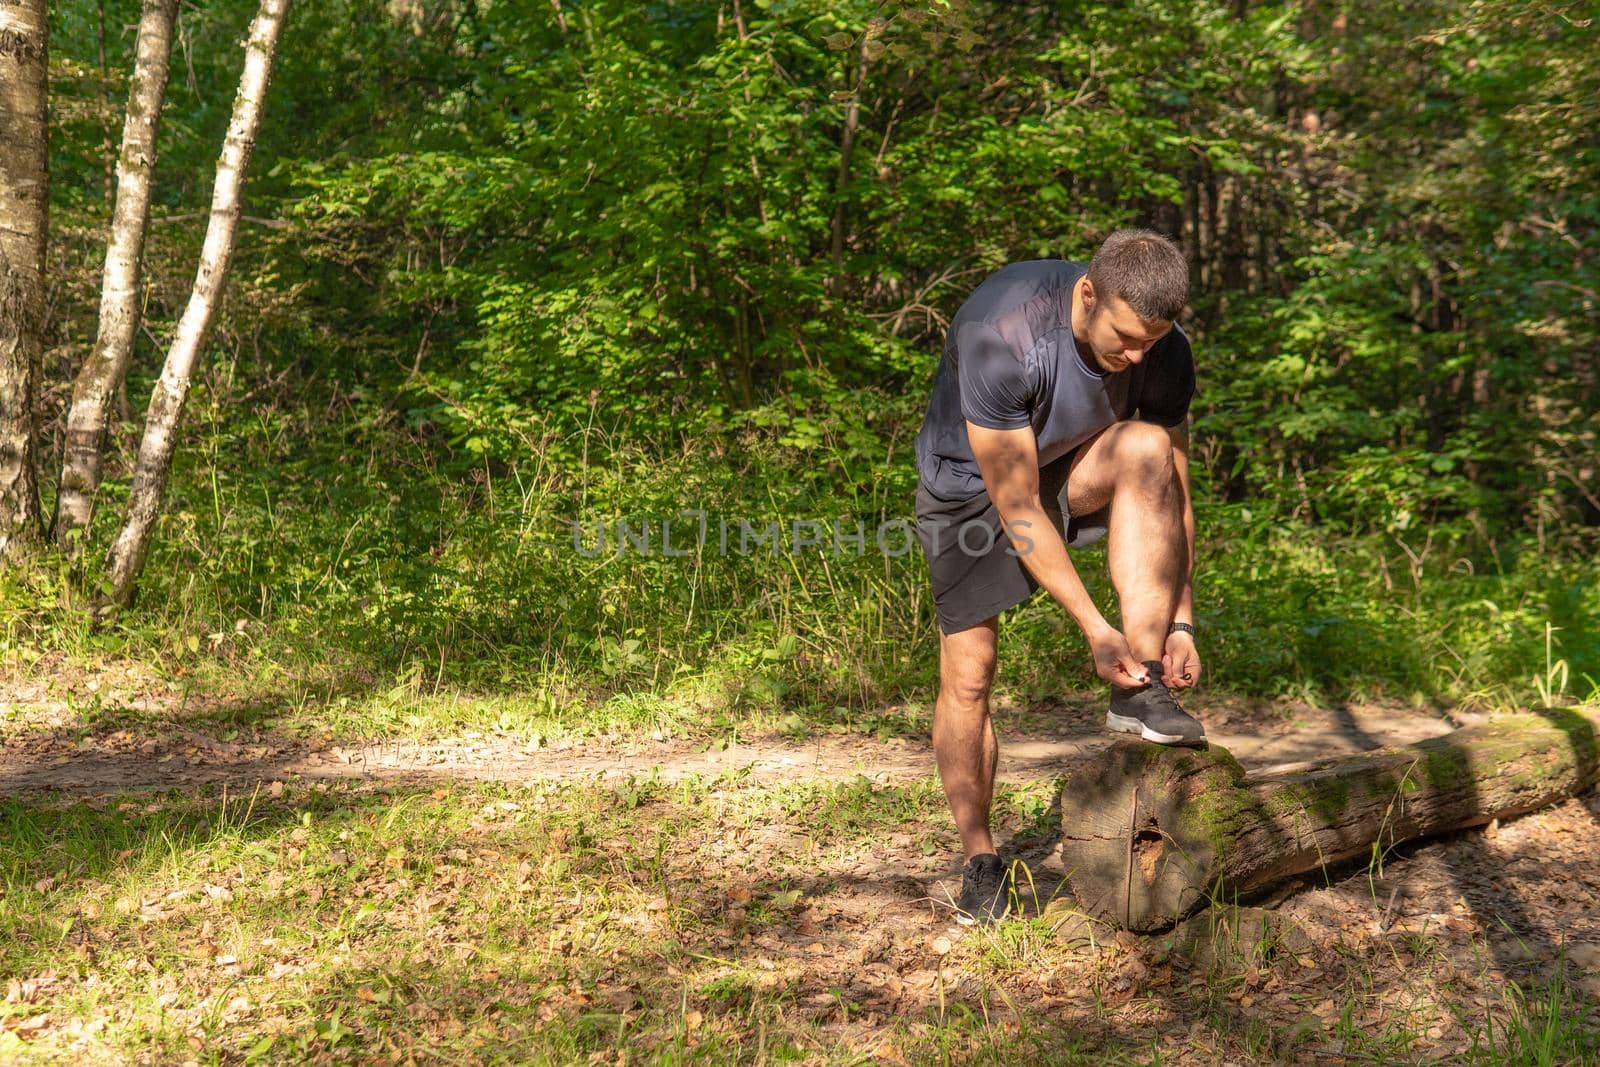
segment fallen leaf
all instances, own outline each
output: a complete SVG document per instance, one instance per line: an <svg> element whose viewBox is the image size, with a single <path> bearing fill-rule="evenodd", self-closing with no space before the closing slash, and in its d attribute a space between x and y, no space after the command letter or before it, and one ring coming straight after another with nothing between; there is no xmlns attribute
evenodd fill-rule
<svg viewBox="0 0 1600 1067"><path fill-rule="evenodd" d="M871 1052L874 1058L894 1065L906 1065L907 1062L900 1047L890 1042L882 1042Z"/></svg>
<svg viewBox="0 0 1600 1067"><path fill-rule="evenodd" d="M1583 970L1593 972L1600 972L1600 944L1590 943L1573 943L1566 946L1566 957Z"/></svg>
<svg viewBox="0 0 1600 1067"><path fill-rule="evenodd" d="M48 1013L43 1013L28 1018L17 1020L6 1019L0 1020L0 1024L5 1030L25 1039L34 1037L48 1027L49 1023Z"/></svg>

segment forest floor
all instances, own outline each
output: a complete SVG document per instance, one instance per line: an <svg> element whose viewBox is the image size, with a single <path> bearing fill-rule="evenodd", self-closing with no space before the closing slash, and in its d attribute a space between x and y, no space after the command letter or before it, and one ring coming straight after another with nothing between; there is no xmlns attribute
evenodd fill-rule
<svg viewBox="0 0 1600 1067"><path fill-rule="evenodd" d="M1022 860L1034 886L1023 918L988 930L955 927L947 903L959 888L959 853L925 741L915 730L884 738L841 728L733 737L613 730L599 736L555 736L496 728L437 735L322 735L218 711L217 702L106 675L44 680L0 681L0 944L0 1062L479 1061L923 1063L1045 1059L1050 1062L1600 1062L1600 798L1593 793L1503 825L1395 849L1371 863L1293 884L1266 901L1217 904L1176 932L1140 938L1092 923L1062 899L1051 809L1063 760L1106 741L1101 702L1088 694L995 708L1003 754L996 817L1005 856ZM1254 702L1211 695L1191 700L1217 742L1251 768L1438 736L1479 716L1406 706ZM916 708L891 710L894 722L917 722Z"/></svg>

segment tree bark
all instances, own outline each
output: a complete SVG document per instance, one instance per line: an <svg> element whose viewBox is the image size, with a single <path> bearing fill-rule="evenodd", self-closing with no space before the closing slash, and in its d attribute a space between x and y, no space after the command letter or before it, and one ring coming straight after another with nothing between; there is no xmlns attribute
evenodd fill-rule
<svg viewBox="0 0 1600 1067"><path fill-rule="evenodd" d="M41 524L34 400L44 324L44 271L48 226L49 179L47 145L48 92L47 69L48 35L46 0L5 0L0 3L0 558L8 557L36 538Z"/></svg>
<svg viewBox="0 0 1600 1067"><path fill-rule="evenodd" d="M1355 858L1374 856L1402 840L1456 830L1535 810L1591 788L1600 775L1600 706L1583 709L1544 709L1505 717L1416 744L1248 773L1224 749L1184 750L1126 741L1079 759L1070 773L1061 797L1062 859L1073 893L1085 910L1132 930L1164 929L1216 899L1234 899L1303 873Z"/></svg>
<svg viewBox="0 0 1600 1067"><path fill-rule="evenodd" d="M176 429L187 395L194 366L220 299L230 266L239 216L241 187L253 148L281 28L291 0L262 0L247 39L245 61L231 119L216 173L210 218L191 297L180 320L147 411L145 430L135 467L126 520L111 547L107 562L111 602L125 606L130 602L148 552L153 525L161 505L176 444Z"/></svg>
<svg viewBox="0 0 1600 1067"><path fill-rule="evenodd" d="M836 294L844 291L843 256L847 216L845 196L850 178L854 146L859 124L860 98L869 65L870 50L881 30L875 21L864 32L858 49L849 98L845 103L840 145L840 163L836 187L836 204L830 227L830 255L833 272L832 284Z"/></svg>
<svg viewBox="0 0 1600 1067"><path fill-rule="evenodd" d="M176 0L144 0L117 171L116 197L105 260L97 340L93 351L76 376L68 417L65 449L51 536L64 549L73 554L91 519L94 497L100 481L102 455L111 408L126 376L140 320L139 293L143 248L148 225L152 174L156 160L159 123L168 79Z"/></svg>
<svg viewBox="0 0 1600 1067"><path fill-rule="evenodd" d="M104 198L108 210L113 209L115 181L115 159L111 128L111 107L106 47L106 33L105 0L97 0L97 53L99 73L98 100L102 139L102 152L104 171Z"/></svg>

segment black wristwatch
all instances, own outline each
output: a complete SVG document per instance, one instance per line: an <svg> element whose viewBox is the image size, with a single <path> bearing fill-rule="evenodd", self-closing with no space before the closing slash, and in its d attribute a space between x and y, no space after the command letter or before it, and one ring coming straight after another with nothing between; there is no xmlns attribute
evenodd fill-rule
<svg viewBox="0 0 1600 1067"><path fill-rule="evenodd" d="M1183 632L1188 634L1192 637L1196 637L1196 632L1195 628L1192 624L1181 622L1174 622L1169 625L1168 633Z"/></svg>

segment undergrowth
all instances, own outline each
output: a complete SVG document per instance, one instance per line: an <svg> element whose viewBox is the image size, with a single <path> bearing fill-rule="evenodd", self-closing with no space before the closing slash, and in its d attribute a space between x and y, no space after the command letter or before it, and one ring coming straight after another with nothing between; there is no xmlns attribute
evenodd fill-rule
<svg viewBox="0 0 1600 1067"><path fill-rule="evenodd" d="M903 447L874 464L830 432L803 450L752 424L692 443L655 448L594 427L581 434L528 442L522 461L441 463L437 444L380 410L332 428L273 408L252 421L212 419L193 431L202 440L183 451L137 606L99 629L84 609L93 574L74 583L64 562L0 574L0 661L25 672L37 661L141 660L193 687L229 696L240 716L317 705L339 732L406 733L445 727L662 731L757 724L797 733L823 725L898 732L881 708L931 699L938 652L925 564L910 531L915 472ZM1600 675L1600 578L1576 533L1563 548L1522 538L1349 536L1211 497L1201 479L1196 604L1209 686L1232 694L1324 701L1358 698L1497 707L1590 697ZM1035 697L1095 685L1080 634L1042 592L1003 618L999 687ZM1097 601L1116 617L1101 547L1074 556ZM859 419L907 418L880 397Z"/></svg>

